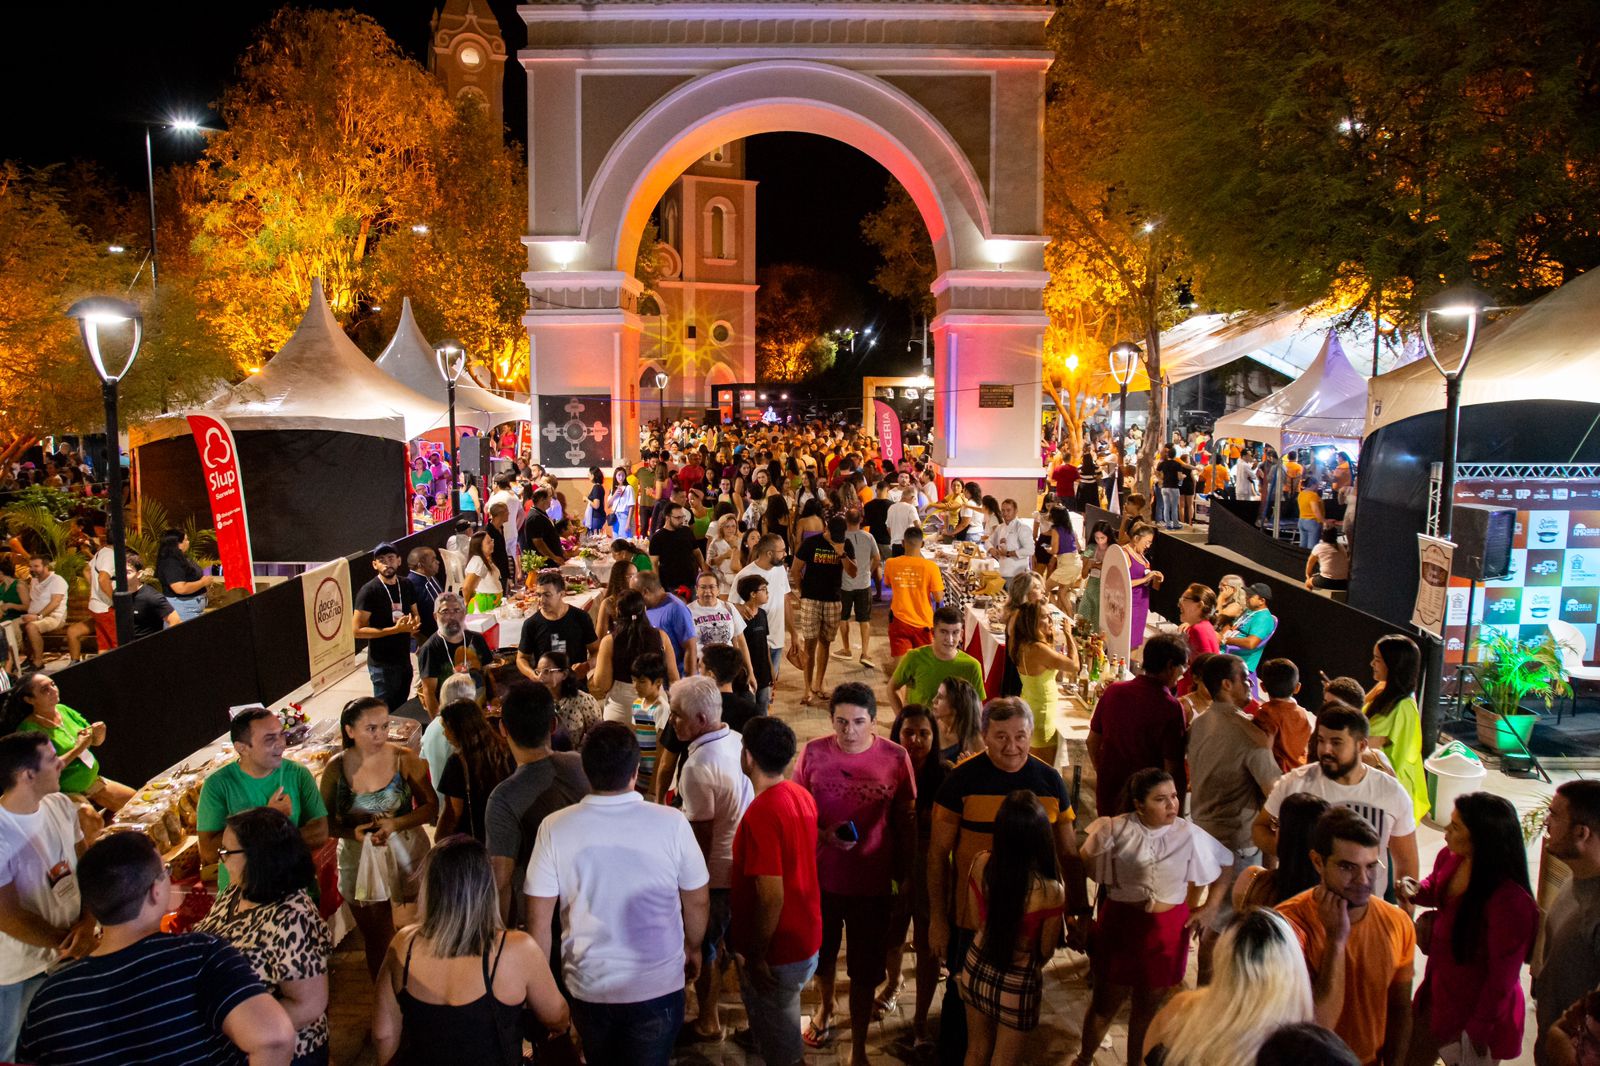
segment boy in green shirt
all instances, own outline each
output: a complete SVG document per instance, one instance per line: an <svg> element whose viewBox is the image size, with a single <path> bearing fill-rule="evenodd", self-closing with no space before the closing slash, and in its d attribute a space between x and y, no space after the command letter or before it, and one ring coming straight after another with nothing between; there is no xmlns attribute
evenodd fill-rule
<svg viewBox="0 0 1600 1066"><path fill-rule="evenodd" d="M931 644L913 649L900 660L890 681L890 697L897 713L907 704L930 705L942 681L949 677L956 677L969 681L980 695L985 691L982 667L976 659L961 650L963 626L960 612L954 607L942 606L934 612Z"/></svg>

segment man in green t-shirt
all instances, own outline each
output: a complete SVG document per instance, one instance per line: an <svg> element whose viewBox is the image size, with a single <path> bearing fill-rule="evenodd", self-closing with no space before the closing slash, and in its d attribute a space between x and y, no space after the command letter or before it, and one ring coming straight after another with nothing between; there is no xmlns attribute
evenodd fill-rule
<svg viewBox="0 0 1600 1066"><path fill-rule="evenodd" d="M198 842L203 866L217 866L218 893L228 887L228 873L218 862L218 846L228 817L245 810L266 806L278 810L299 827L306 846L314 851L329 839L327 812L316 780L308 768L284 757L285 737L278 715L261 706L240 712L232 721L229 734L239 759L212 773L204 782L197 810Z"/></svg>
<svg viewBox="0 0 1600 1066"><path fill-rule="evenodd" d="M976 659L961 650L963 627L960 611L953 607L943 606L934 611L931 644L913 649L902 658L895 670L890 683L890 697L897 713L907 704L930 705L942 681L949 677L957 677L970 682L981 697L985 691L982 667Z"/></svg>

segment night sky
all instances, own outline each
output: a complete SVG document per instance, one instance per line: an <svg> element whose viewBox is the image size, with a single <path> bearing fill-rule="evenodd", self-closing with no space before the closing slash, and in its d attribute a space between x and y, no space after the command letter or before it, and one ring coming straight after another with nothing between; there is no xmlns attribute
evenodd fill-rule
<svg viewBox="0 0 1600 1066"><path fill-rule="evenodd" d="M254 33L283 4L261 0L163 0L158 5L107 2L8 5L7 29L14 51L0 70L0 85L10 106L0 156L35 166L81 158L98 162L112 178L143 191L142 122L183 114L203 114L217 99ZM874 325L883 337L876 350L838 368L840 376L915 366L915 357L906 355L907 312L886 303L869 284L877 258L859 237L859 219L882 203L888 173L868 157L840 143L809 135L777 133L752 138L747 154L748 176L758 181L758 262L801 262L840 274L857 300L837 326ZM371 14L408 53L422 57L436 0L344 0L336 6ZM513 0L490 0L510 50L504 116L513 136L523 140L526 123L524 79L513 58L524 30ZM156 166L197 157L198 143L157 133Z"/></svg>

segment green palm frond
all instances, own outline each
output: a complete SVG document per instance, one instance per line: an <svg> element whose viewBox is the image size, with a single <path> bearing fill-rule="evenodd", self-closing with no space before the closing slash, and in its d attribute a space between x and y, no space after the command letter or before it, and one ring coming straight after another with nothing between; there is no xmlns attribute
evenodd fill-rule
<svg viewBox="0 0 1600 1066"><path fill-rule="evenodd" d="M1552 640L1537 642L1523 641L1499 631L1491 630L1474 641L1474 646L1487 654L1477 671L1477 679L1484 698L1491 708L1502 716L1518 713L1523 700L1536 697L1550 710L1556 697L1570 695L1571 691L1556 643Z"/></svg>
<svg viewBox="0 0 1600 1066"><path fill-rule="evenodd" d="M40 502L14 503L0 512L9 530L15 534L26 534L36 548L50 558L54 571L59 574L71 585L78 583L87 567L88 557L73 545L79 536L78 524L72 519L58 518L48 505Z"/></svg>

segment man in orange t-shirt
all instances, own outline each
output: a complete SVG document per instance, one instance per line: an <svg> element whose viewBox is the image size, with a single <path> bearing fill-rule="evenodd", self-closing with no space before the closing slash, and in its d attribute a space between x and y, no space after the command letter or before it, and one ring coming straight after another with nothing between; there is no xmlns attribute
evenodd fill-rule
<svg viewBox="0 0 1600 1066"><path fill-rule="evenodd" d="M1307 763L1309 745L1316 726L1315 717L1293 699L1300 689L1298 668L1290 659L1277 658L1263 663L1256 674L1267 699L1253 708L1252 713L1257 724L1272 737L1273 756L1284 773Z"/></svg>
<svg viewBox="0 0 1600 1066"><path fill-rule="evenodd" d="M903 535L903 554L890 558L883 566L883 582L892 589L889 626L890 660L886 667L891 674L899 658L915 648L930 644L932 639L933 605L941 601L944 593L942 574L937 564L922 556L923 533L918 526L910 526Z"/></svg>
<svg viewBox="0 0 1600 1066"><path fill-rule="evenodd" d="M1384 874L1378 834L1367 821L1349 807L1333 807L1320 818L1312 834L1311 860L1322 879L1320 884L1279 904L1277 910L1298 936L1312 978L1315 1021L1337 1034L1363 1064L1401 1062L1410 1032L1415 928L1405 912L1381 899L1379 883Z"/></svg>

